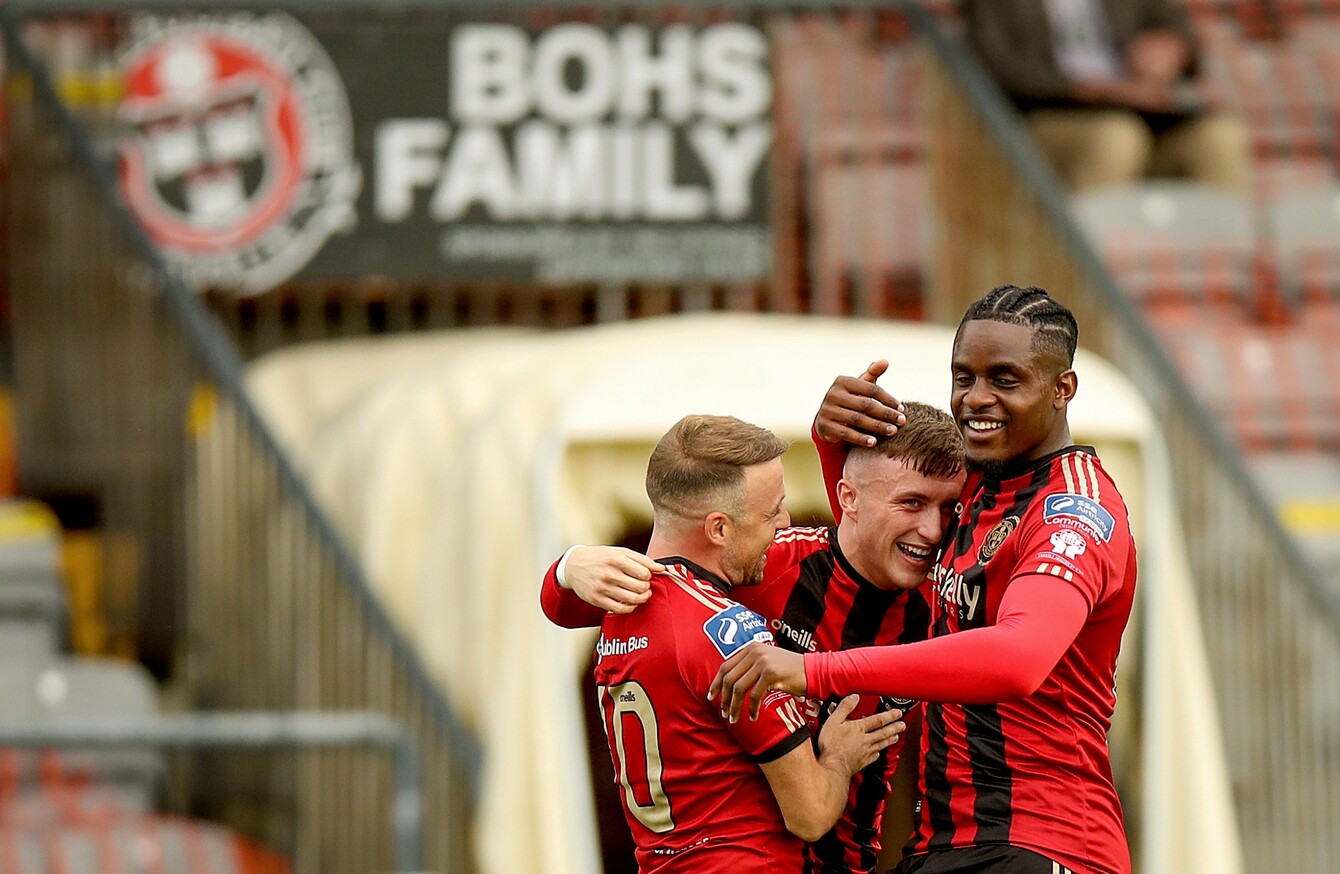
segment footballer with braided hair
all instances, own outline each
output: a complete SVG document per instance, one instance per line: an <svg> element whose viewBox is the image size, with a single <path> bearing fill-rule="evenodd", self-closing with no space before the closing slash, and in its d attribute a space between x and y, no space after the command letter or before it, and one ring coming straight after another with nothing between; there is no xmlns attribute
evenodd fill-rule
<svg viewBox="0 0 1340 874"><path fill-rule="evenodd" d="M1122 633L1131 613L1137 557L1124 501L1092 448L1073 444L1066 411L1078 388L1072 365L1079 331L1070 311L1041 288L1004 285L970 305L953 344L951 410L965 443L968 478L927 580L930 640L803 655L749 646L724 663L710 691L733 714L773 689L816 698L856 692L926 701L919 765L920 811L897 874L1090 872L1128 874L1131 862L1106 739L1115 703L1115 668ZM814 426L830 494L849 446L870 446L904 424L902 405L876 384L888 362L875 362L859 377L839 377L827 394Z"/></svg>

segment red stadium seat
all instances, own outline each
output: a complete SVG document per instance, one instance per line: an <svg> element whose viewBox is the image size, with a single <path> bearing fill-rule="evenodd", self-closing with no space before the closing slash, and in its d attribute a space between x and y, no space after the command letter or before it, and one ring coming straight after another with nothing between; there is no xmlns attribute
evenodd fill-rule
<svg viewBox="0 0 1340 874"><path fill-rule="evenodd" d="M1340 184L1332 184L1280 197L1268 208L1269 229L1277 254L1283 293L1292 305L1301 306L1304 300L1340 299Z"/></svg>
<svg viewBox="0 0 1340 874"><path fill-rule="evenodd" d="M1071 204L1076 218L1100 250L1122 287L1142 302L1152 303L1171 298L1251 300L1254 290L1257 248L1250 205L1243 199L1202 186L1182 183L1145 183L1096 191L1074 197Z"/></svg>

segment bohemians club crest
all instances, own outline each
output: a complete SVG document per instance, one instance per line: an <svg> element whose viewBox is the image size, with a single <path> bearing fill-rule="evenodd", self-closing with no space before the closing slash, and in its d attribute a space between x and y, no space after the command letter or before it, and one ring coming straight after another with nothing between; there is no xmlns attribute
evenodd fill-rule
<svg viewBox="0 0 1340 874"><path fill-rule="evenodd" d="M120 67L123 80L121 162L123 192L139 220L188 283L196 287L218 286L245 294L263 291L291 277L311 260L334 232L351 230L356 220L354 205L362 179L353 157L353 130L348 100L336 68L316 39L294 19L281 13L164 19L148 16L137 19Z"/></svg>

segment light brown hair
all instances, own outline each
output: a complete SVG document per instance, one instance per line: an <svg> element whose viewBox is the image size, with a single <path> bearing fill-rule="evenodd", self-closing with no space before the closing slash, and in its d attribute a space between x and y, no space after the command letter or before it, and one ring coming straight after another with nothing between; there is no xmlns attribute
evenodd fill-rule
<svg viewBox="0 0 1340 874"><path fill-rule="evenodd" d="M873 447L852 447L848 458L858 458L863 455L879 455L901 461L924 476L945 479L952 478L964 469L965 451L963 439L951 415L933 406L917 402L906 402L904 412L907 421L894 435L880 438Z"/></svg>
<svg viewBox="0 0 1340 874"><path fill-rule="evenodd" d="M689 415L677 422L659 441L649 460L646 478L646 491L657 514L668 511L682 516L691 516L701 511L705 500L712 499L720 503L705 510L719 509L733 515L740 511L743 498L744 468L770 461L782 455L789 445L768 430L728 416Z"/></svg>

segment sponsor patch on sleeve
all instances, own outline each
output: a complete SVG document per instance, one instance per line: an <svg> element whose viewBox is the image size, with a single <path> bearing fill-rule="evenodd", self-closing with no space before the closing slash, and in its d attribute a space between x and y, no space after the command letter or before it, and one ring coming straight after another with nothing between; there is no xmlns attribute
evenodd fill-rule
<svg viewBox="0 0 1340 874"><path fill-rule="evenodd" d="M738 604L713 614L703 625L704 632L725 659L746 645L753 642L770 642L774 639L767 626L767 622L762 617L745 607Z"/></svg>
<svg viewBox="0 0 1340 874"><path fill-rule="evenodd" d="M1073 520L1086 527L1104 541L1110 540L1115 524L1114 517L1097 502L1085 496L1073 494L1055 494L1047 496L1044 505L1044 521L1059 523L1068 520Z"/></svg>
<svg viewBox="0 0 1340 874"><path fill-rule="evenodd" d="M1085 552L1087 548L1087 542L1083 535L1077 531L1069 528L1062 528L1055 531L1050 538L1052 548L1057 553L1067 559L1073 559Z"/></svg>

